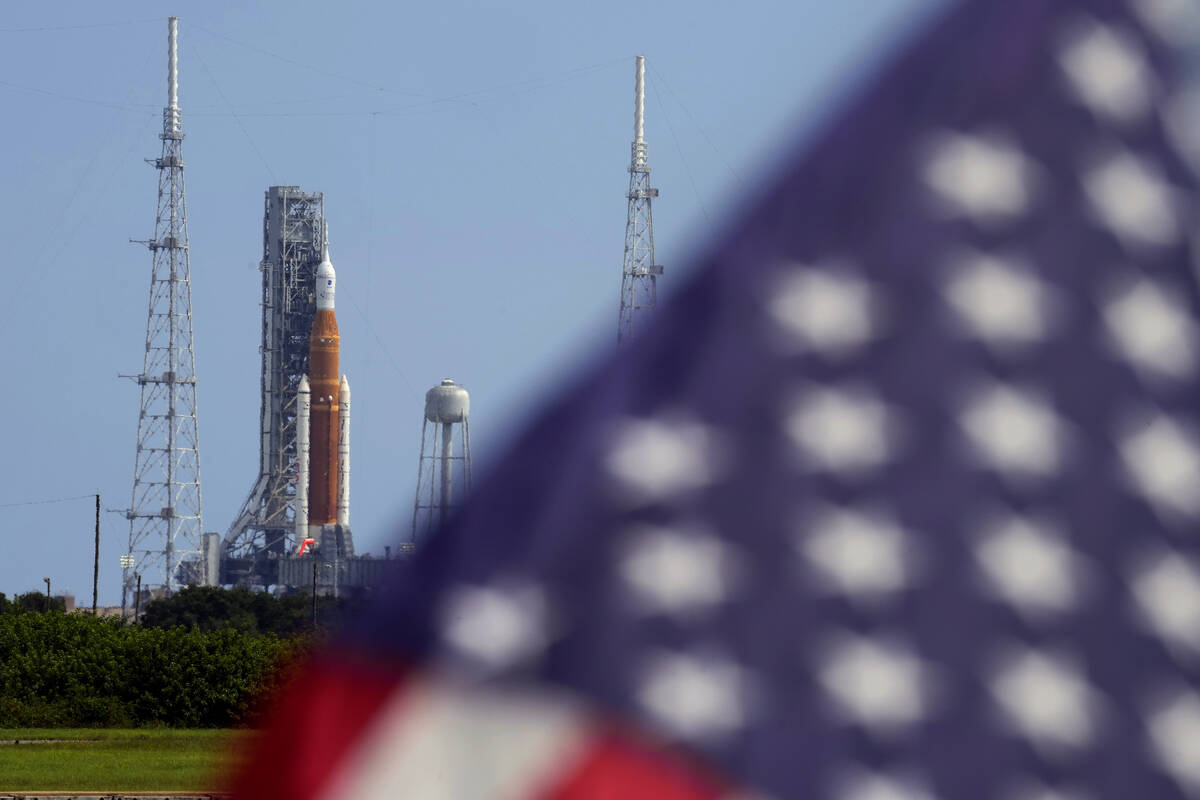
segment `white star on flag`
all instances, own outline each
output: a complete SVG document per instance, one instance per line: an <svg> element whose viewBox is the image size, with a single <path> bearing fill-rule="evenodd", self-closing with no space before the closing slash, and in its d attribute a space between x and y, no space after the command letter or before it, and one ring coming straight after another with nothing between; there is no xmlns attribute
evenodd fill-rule
<svg viewBox="0 0 1200 800"><path fill-rule="evenodd" d="M984 225L1007 221L1025 212L1031 203L1035 171L1027 157L1005 137L994 135L970 135L945 131L933 139L925 170L925 179L949 208L957 213L965 215Z"/></svg>
<svg viewBox="0 0 1200 800"><path fill-rule="evenodd" d="M1083 581L1083 569L1076 555L1058 533L1051 530L1044 524L1018 517L1009 517L989 525L975 548L975 554L987 583L998 596L1022 613L1036 618L1052 613L1062 613L1075 608L1081 600Z"/></svg>
<svg viewBox="0 0 1200 800"><path fill-rule="evenodd" d="M1061 657L1027 649L1015 649L1001 658L991 676L990 687L995 702L1015 731L1026 738L1035 746L1050 755L1060 755L1064 749L1086 747L1098 735L1102 719L1099 696L1075 665Z"/></svg>
<svg viewBox="0 0 1200 800"><path fill-rule="evenodd" d="M1013 259L982 253L968 253L954 259L954 268L944 289L947 302L972 333L988 344L1001 349L1032 345L1044 339L1049 331L1053 306L1051 293L1037 277L1035 272Z"/></svg>
<svg viewBox="0 0 1200 800"><path fill-rule="evenodd" d="M689 739L701 739L729 734L742 727L745 722L746 680L743 670L731 662L711 654L693 655L678 653L661 653L652 658L644 674L638 692L642 706L672 732Z"/></svg>
<svg viewBox="0 0 1200 800"><path fill-rule="evenodd" d="M1107 156L1085 170L1083 181L1086 194L1099 219L1123 242L1137 246L1165 246L1179 241L1181 232L1171 188L1163 179L1160 169L1146 158L1126 152L1118 152Z"/></svg>
<svg viewBox="0 0 1200 800"><path fill-rule="evenodd" d="M1135 39L1121 29L1102 25L1091 19L1080 20L1071 32L1060 56L1062 67L1079 98L1098 115L1114 120L1126 122L1140 118L1147 113L1154 91L1154 84L1142 52Z"/></svg>
<svg viewBox="0 0 1200 800"><path fill-rule="evenodd" d="M442 637L453 653L486 670L500 670L538 653L545 644L548 626L546 603L541 591L533 584L514 584L503 587L462 586L450 592L443 606L442 621Z"/></svg>
<svg viewBox="0 0 1200 800"><path fill-rule="evenodd" d="M840 473L853 474L872 469L887 461L891 454L891 442L896 430L895 422L885 404L866 390L858 387L812 387L797 396L785 421L785 429L806 461L814 467Z"/></svg>
<svg viewBox="0 0 1200 800"><path fill-rule="evenodd" d="M1065 439L1062 423L1050 404L1032 391L1000 384L980 386L974 391L960 414L959 422L975 452L983 465L1007 475L1020 478L1049 476L1062 464Z"/></svg>
<svg viewBox="0 0 1200 800"><path fill-rule="evenodd" d="M1200 656L1200 568L1194 563L1176 554L1164 552L1147 559L1135 570L1129 583L1136 609L1151 630L1164 640L1177 654L1184 655L1193 660Z"/></svg>
<svg viewBox="0 0 1200 800"><path fill-rule="evenodd" d="M714 478L721 455L711 431L706 425L685 419L675 419L666 416L656 419L625 418L615 429L606 462L611 475L616 478L630 500L648 502L659 501L707 485Z"/></svg>
<svg viewBox="0 0 1200 800"><path fill-rule="evenodd" d="M819 681L829 698L833 700L841 714L853 722L886 734L920 721L926 716L930 702L931 684L922 660L910 648L895 642L847 635L830 644L819 670Z"/></svg>
<svg viewBox="0 0 1200 800"><path fill-rule="evenodd" d="M1200 791L1200 698L1193 690L1179 690L1161 698L1147 714L1146 722L1149 734L1151 751L1166 771L1194 798Z"/></svg>
<svg viewBox="0 0 1200 800"><path fill-rule="evenodd" d="M806 560L831 590L844 593L854 599L874 603L908 586L912 579L915 546L911 538L896 523L880 513L844 508L829 508L812 513L797 538L797 546Z"/></svg>
<svg viewBox="0 0 1200 800"><path fill-rule="evenodd" d="M1188 312L1179 292L1172 292L1147 280L1140 280L1115 293L1104 305L1103 312L1106 329L1113 340L1119 353L1141 371L1174 378L1184 377L1195 371L1197 351L1197 325Z"/></svg>
<svg viewBox="0 0 1200 800"><path fill-rule="evenodd" d="M786 270L777 280L771 293L768 306L771 318L783 334L778 337L784 349L811 350L834 358L841 357L870 340L875 332L875 316L872 312L871 292L866 282L841 268L834 271L797 266Z"/></svg>
<svg viewBox="0 0 1200 800"><path fill-rule="evenodd" d="M671 529L646 526L630 531L631 544L621 561L621 574L639 599L648 604L651 609L669 612L685 612L713 605L725 599L731 579L732 556L721 540L701 532L684 532Z"/></svg>
<svg viewBox="0 0 1200 800"><path fill-rule="evenodd" d="M1174 420L1158 414L1147 422L1131 428L1119 441L1119 449L1132 485L1158 510L1170 519L1181 514L1190 517L1200 516L1200 452L1191 433Z"/></svg>

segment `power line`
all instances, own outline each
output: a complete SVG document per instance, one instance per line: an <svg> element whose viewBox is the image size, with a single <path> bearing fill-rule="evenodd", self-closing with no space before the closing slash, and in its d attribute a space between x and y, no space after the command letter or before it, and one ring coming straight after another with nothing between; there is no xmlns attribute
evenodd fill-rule
<svg viewBox="0 0 1200 800"><path fill-rule="evenodd" d="M655 83L650 83L672 138L676 146L679 156L697 199L698 204L706 221L711 225L711 220L695 179L666 110L666 107L662 100Z"/></svg>
<svg viewBox="0 0 1200 800"><path fill-rule="evenodd" d="M300 118L376 116L380 115L403 116L437 111L439 106L460 103L478 108L474 100L496 93L510 91L514 94L523 94L555 86L595 71L625 62L625 57L609 61L569 69L549 78L533 78L441 96L436 96L401 90L378 89L389 92L414 94L428 99L393 107L339 111L238 111L222 91L193 43L192 49L224 103L225 111L198 111L194 109L219 108L211 105L192 106L189 117L233 117L246 133L242 120L246 118ZM102 99L79 96L0 80L0 85L16 91L39 95L65 101L99 106L144 116L158 116L154 111L158 106L153 104L123 103ZM266 105L292 105L311 106L315 103L350 98L352 94L310 100L268 101L255 104L254 109Z"/></svg>
<svg viewBox="0 0 1200 800"><path fill-rule="evenodd" d="M381 351L387 359L394 370L404 383L408 389L416 397L420 397L420 394L401 368L361 307L344 285L338 290L345 295L364 322L368 330L375 340Z"/></svg>
<svg viewBox="0 0 1200 800"><path fill-rule="evenodd" d="M6 81L0 80L0 85L14 90L51 97L58 99L111 108L124 111L136 112L140 114L154 116L149 110L153 106L143 105L125 104L64 94L34 87L19 85Z"/></svg>
<svg viewBox="0 0 1200 800"><path fill-rule="evenodd" d="M398 94L407 94L420 97L430 97L430 95L410 89L395 89L376 85L339 73L272 52L255 45L240 41L221 33L207 28L192 21L188 26L243 48L294 66L298 66L320 74L377 91Z"/></svg>
<svg viewBox="0 0 1200 800"><path fill-rule="evenodd" d="M66 250L76 234L103 205L97 201L103 198L112 187L114 178L125 165L127 159L137 145L137 139L131 139L130 146L121 157L113 162L113 170L101 184L100 193L87 205L82 213L75 215L76 223L63 237L43 237L45 242L32 263L35 268L23 271L15 287L8 292L10 304L13 308L17 308L22 290L31 277L35 286ZM124 121L110 131L107 140L101 143L74 186L71 195L61 207L63 213L69 212L81 192L104 150L112 144L124 129ZM139 71L144 71L150 57L148 53ZM7 333L6 323L0 323L0 333ZM51 257L45 264L41 262L49 252ZM57 249L52 250L53 244L57 244ZM9 315L9 325L13 318Z"/></svg>
<svg viewBox="0 0 1200 800"><path fill-rule="evenodd" d="M237 116L246 117L349 117L379 115L399 116L406 113L435 111L438 106L462 102L479 108L472 100L496 93L510 91L515 95L552 87L590 73L624 63L628 57L587 65L566 70L550 78L533 78L441 96L432 97L423 101L385 108L336 111L269 112L244 112ZM191 113L191 117L212 117L227 116L223 113L209 112L205 113Z"/></svg>
<svg viewBox="0 0 1200 800"><path fill-rule="evenodd" d="M103 198L112 187L114 179L138 143L136 139L131 139L129 147L121 157L113 162L113 170L101 184L100 192L81 214L76 214L76 224L64 237L43 237L45 242L33 261L34 269L24 270L15 288L9 290L8 298L12 307L16 308L22 291L31 275L35 285L49 270L66 250L75 235L103 205L97 201ZM92 157L79 180L75 182L73 190L65 205L61 205L63 213L69 211L85 185L102 152L116 140L117 135L125 129L120 124L109 132L108 139L101 144ZM143 72L150 59L148 52L138 72ZM0 333L7 333L6 325L0 322ZM48 252L52 254L47 263L41 263ZM51 246L56 243L58 247L51 253ZM131 89L130 96L134 96L135 90Z"/></svg>
<svg viewBox="0 0 1200 800"><path fill-rule="evenodd" d="M96 493L90 493L85 495L26 501L8 503L4 504L0 504L0 508L11 508L25 506L53 504L75 501L83 499L93 499Z"/></svg>
<svg viewBox="0 0 1200 800"><path fill-rule="evenodd" d="M489 94L497 92L524 88L528 91L549 87L581 75L623 63L628 59L625 55L620 58L574 68L564 71L551 78L532 78L430 99L424 102L411 104L377 111L381 114L390 114Z"/></svg>
<svg viewBox="0 0 1200 800"><path fill-rule="evenodd" d="M696 127L717 156L722 162L735 180L744 184L743 177L733 167L729 161L713 141L705 128L699 121L680 97L678 93L673 90L661 72L654 64L649 64L650 68L654 73L658 83L662 84L668 95L672 97Z"/></svg>
<svg viewBox="0 0 1200 800"><path fill-rule="evenodd" d="M0 28L0 33L18 33L62 31L114 27L152 22L160 22L162 17L144 19L73 25L47 26L16 28Z"/></svg>
<svg viewBox="0 0 1200 800"><path fill-rule="evenodd" d="M271 178L273 184L278 182L273 171L264 155L252 138L240 117L234 110L232 105L224 94L195 45L191 45L192 51L212 83L219 96L229 109L230 113L245 136L251 147L261 160Z"/></svg>

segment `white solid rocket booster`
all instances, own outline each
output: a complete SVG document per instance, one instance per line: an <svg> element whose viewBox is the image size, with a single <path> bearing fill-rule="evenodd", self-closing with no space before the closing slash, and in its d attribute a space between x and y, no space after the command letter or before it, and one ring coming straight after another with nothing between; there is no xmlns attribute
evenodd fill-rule
<svg viewBox="0 0 1200 800"><path fill-rule="evenodd" d="M309 433L311 401L310 385L306 375L301 377L297 393L296 438L297 468L297 482L295 500L295 533L297 542L303 542L308 536L308 507L309 461L310 452Z"/></svg>
<svg viewBox="0 0 1200 800"><path fill-rule="evenodd" d="M351 395L347 377L342 374L339 389L339 423L338 446L338 471L337 524L344 527L349 527L350 471L350 403Z"/></svg>

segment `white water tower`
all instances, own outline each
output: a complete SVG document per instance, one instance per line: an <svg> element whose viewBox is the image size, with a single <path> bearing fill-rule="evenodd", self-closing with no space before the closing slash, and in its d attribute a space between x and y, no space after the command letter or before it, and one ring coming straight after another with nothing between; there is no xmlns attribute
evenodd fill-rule
<svg viewBox="0 0 1200 800"><path fill-rule="evenodd" d="M460 505L470 487L471 467L469 424L469 396L467 391L450 379L444 379L439 385L430 389L426 395L412 531L412 542L419 542L447 518Z"/></svg>

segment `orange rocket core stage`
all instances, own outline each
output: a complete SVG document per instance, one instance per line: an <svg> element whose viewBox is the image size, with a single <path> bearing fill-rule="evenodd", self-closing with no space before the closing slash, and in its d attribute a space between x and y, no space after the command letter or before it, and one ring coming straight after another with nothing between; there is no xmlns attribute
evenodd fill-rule
<svg viewBox="0 0 1200 800"><path fill-rule="evenodd" d="M337 523L337 505L339 494L338 455L339 433L339 355L340 339L334 309L317 309L310 336L309 361L309 375L311 399L308 509L308 521L311 526Z"/></svg>

